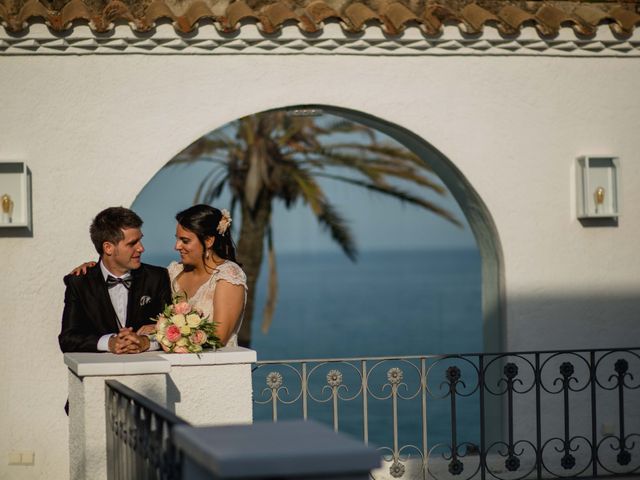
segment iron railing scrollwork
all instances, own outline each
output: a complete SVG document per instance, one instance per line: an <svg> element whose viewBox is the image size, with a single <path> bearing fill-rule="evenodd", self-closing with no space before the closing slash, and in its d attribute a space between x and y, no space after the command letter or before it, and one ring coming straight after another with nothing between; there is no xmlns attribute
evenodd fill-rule
<svg viewBox="0 0 640 480"><path fill-rule="evenodd" d="M181 478L181 453L173 446L172 435L173 426L188 424L176 415L117 381L107 380L106 387L107 476L108 480L177 480Z"/></svg>
<svg viewBox="0 0 640 480"><path fill-rule="evenodd" d="M254 415L257 419L312 418L332 424L334 429L360 436L366 442L378 445L385 461L384 469L373 473L382 478L487 479L508 480L581 477L640 476L640 348L602 350L513 352L507 353L294 360L257 362L254 371Z"/></svg>

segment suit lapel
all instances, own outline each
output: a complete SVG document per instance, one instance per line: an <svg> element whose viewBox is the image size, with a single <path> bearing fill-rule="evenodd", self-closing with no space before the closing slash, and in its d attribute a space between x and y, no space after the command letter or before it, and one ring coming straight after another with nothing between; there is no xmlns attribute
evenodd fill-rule
<svg viewBox="0 0 640 480"><path fill-rule="evenodd" d="M133 327L135 331L139 327L138 323L139 300L144 287L144 268L142 265L140 268L131 271L132 279L132 284L129 290L127 308L127 316L126 325Z"/></svg>

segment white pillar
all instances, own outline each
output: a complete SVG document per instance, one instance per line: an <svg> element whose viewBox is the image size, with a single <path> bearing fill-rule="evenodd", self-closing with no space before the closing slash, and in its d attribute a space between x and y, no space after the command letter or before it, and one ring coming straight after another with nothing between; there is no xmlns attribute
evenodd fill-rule
<svg viewBox="0 0 640 480"><path fill-rule="evenodd" d="M69 370L69 424L70 476L71 480L90 478L100 480L106 477L105 380L114 379L142 394L194 425L217 425L246 424L252 422L252 403L251 364L256 361L256 352L239 347L227 347L217 351L198 354L167 354L160 352L148 352L136 355L116 355L108 353L67 353L64 357Z"/></svg>

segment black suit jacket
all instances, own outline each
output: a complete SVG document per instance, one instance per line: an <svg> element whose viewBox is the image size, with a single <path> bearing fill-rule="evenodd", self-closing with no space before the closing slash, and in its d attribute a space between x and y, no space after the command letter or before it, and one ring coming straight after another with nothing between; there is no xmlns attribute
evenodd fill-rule
<svg viewBox="0 0 640 480"><path fill-rule="evenodd" d="M99 263L88 269L86 275L67 275L64 280L66 286L64 311L63 311L61 332L58 338L60 347L63 352L97 352L97 342L103 335L116 333L120 330L117 317L109 296L107 287L99 265ZM171 300L171 291L168 273L165 268L144 264L137 269L131 271L132 281L128 299L126 325L135 331L143 325L153 323L152 318L157 316Z"/></svg>

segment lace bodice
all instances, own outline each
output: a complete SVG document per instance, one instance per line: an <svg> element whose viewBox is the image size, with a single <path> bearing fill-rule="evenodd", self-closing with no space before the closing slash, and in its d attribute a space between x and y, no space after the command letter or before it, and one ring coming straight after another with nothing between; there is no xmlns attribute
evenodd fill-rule
<svg viewBox="0 0 640 480"><path fill-rule="evenodd" d="M235 285L242 285L245 290L245 304L246 302L246 293L247 289L246 276L238 264L228 260L216 268L208 281L201 285L194 295L189 299L189 303L200 310L211 319L213 319L213 301L216 285L218 281L223 280ZM178 275L182 272L184 268L182 264L174 261L168 267L171 284L172 295L181 292L177 279ZM237 334L240 328L242 321L242 314L226 346L237 346Z"/></svg>

